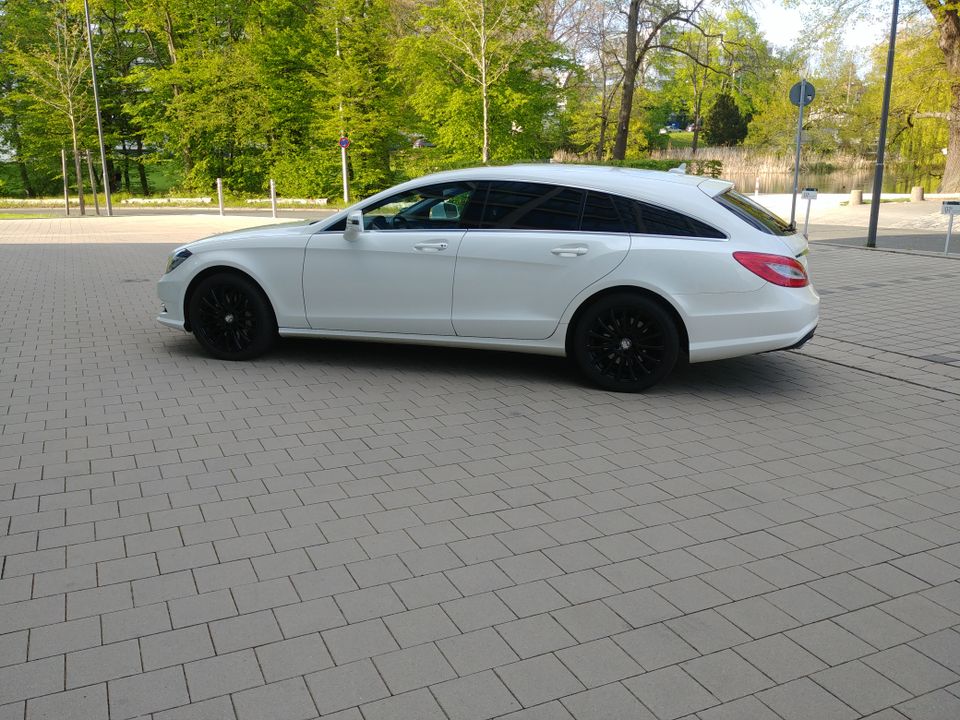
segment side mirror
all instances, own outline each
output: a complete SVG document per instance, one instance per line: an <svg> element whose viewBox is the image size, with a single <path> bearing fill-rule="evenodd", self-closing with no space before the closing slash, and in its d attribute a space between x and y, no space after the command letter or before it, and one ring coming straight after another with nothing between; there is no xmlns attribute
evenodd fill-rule
<svg viewBox="0 0 960 720"><path fill-rule="evenodd" d="M364 228L363 217L362 211L358 210L354 210L349 213L346 219L346 223L344 233L344 239L351 242L357 240Z"/></svg>

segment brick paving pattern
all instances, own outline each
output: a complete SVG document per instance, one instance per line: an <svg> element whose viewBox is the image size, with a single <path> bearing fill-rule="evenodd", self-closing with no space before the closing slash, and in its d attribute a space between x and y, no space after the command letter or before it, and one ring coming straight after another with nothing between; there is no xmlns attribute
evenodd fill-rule
<svg viewBox="0 0 960 720"><path fill-rule="evenodd" d="M192 338L157 326L154 284L168 250L203 229L134 225L123 233L93 219L81 243L75 226L57 236L55 220L0 223L0 605L0 719L307 720L452 720L502 717L527 720L820 720L874 717L880 720L956 720L960 715L960 390L955 357L960 356L960 263L935 258L815 246L811 262L825 301L821 334L807 349L689 367L644 396L620 396L580 386L561 360L523 355L286 340L271 356L252 363L231 364L204 358Z"/></svg>

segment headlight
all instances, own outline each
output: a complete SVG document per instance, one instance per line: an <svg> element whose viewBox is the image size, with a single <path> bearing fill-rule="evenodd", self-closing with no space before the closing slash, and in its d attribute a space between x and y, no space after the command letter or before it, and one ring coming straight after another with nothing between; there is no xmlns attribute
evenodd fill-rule
<svg viewBox="0 0 960 720"><path fill-rule="evenodd" d="M192 252L185 248L170 255L167 262L165 273L168 273L175 269L190 257L192 256Z"/></svg>

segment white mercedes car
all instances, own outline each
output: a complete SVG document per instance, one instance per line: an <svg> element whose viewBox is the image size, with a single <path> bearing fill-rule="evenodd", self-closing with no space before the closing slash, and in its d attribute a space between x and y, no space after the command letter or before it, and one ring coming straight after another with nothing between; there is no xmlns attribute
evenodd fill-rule
<svg viewBox="0 0 960 720"><path fill-rule="evenodd" d="M198 241L175 250L158 285L162 324L192 333L209 354L225 360L248 360L268 351L278 336L330 338L512 350L569 357L589 382L613 391L640 391L665 378L682 355L692 363L796 347L811 338L818 323L819 298L807 277L807 239L776 216L733 190L730 182L667 172L573 165L542 164L468 169L434 174L393 187L324 220L231 232Z"/></svg>

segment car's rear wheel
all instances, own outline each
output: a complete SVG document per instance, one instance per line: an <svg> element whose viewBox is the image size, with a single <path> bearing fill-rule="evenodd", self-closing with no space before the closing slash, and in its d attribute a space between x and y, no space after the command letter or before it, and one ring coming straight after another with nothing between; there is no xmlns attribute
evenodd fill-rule
<svg viewBox="0 0 960 720"><path fill-rule="evenodd" d="M677 326L670 314L660 303L642 295L623 292L601 297L582 312L574 328L569 349L571 358L588 381L604 389L622 392L638 392L657 384L670 373L678 360L680 341Z"/></svg>
<svg viewBox="0 0 960 720"><path fill-rule="evenodd" d="M247 360L260 356L269 350L276 340L277 326L271 306L261 289L249 278L233 273L218 273L202 280L190 297L188 311L191 327L198 341L214 357L227 360Z"/></svg>

